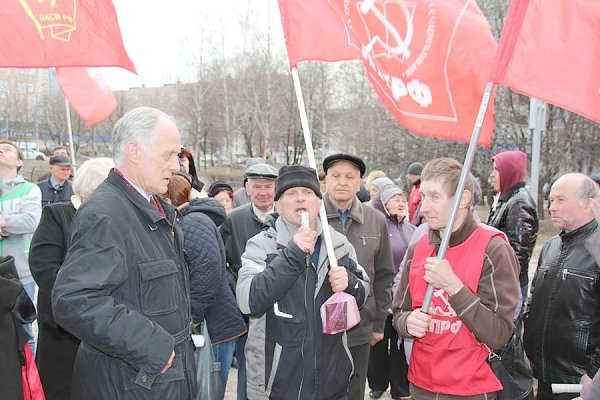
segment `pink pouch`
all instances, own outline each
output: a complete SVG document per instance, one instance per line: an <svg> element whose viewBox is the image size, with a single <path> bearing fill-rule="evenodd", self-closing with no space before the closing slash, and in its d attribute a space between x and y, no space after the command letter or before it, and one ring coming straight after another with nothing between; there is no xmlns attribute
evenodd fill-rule
<svg viewBox="0 0 600 400"><path fill-rule="evenodd" d="M343 292L337 292L332 295L320 308L323 329L323 333L328 334L336 334L340 332L347 331L360 323L360 312L355 298L347 293Z"/></svg>

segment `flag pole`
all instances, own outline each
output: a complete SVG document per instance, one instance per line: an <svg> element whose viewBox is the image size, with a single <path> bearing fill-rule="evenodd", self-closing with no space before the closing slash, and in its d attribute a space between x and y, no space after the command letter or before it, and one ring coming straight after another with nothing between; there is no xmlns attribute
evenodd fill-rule
<svg viewBox="0 0 600 400"><path fill-rule="evenodd" d="M70 110L69 102L68 101L65 97L66 116L68 133L69 143L71 154L71 160L73 165L76 165L75 153L74 149L73 138L71 121Z"/></svg>
<svg viewBox="0 0 600 400"><path fill-rule="evenodd" d="M308 121L301 88L297 67L295 65L291 70L298 106L305 144L307 154L310 167L314 169L316 174L317 168ZM320 216L326 248L330 266L338 267L338 266L333 247L327 216L323 202L322 201L320 211Z"/></svg>
<svg viewBox="0 0 600 400"><path fill-rule="evenodd" d="M493 90L494 86L494 82L488 82L485 88L477 117L469 145L467 153L464 160L463 167L454 198L451 211L447 221L446 226L437 255L438 260L444 259L445 253L449 244L452 228L455 222L461 198L462 193L469 175L472 163L476 150L482 127ZM421 310L424 313L428 313L435 288L430 284L427 289Z"/></svg>

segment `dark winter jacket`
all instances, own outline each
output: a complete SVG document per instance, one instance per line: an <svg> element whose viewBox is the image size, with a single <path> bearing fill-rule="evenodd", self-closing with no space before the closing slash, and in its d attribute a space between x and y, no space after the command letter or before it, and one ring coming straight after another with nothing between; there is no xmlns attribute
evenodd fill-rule
<svg viewBox="0 0 600 400"><path fill-rule="evenodd" d="M50 204L57 203L63 203L70 202L71 197L74 193L73 192L72 185L71 181L67 180L59 189L54 188L51 183L50 179L37 183L41 191L42 195L42 206L46 206Z"/></svg>
<svg viewBox="0 0 600 400"><path fill-rule="evenodd" d="M506 234L509 242L516 254L520 265L520 285L523 286L528 283L528 274L529 262L536 242L538 230L538 219L536 206L529 192L526 188L524 182L520 182L511 187L507 192L501 195L495 209L491 211L488 219L487 224L500 230Z"/></svg>
<svg viewBox="0 0 600 400"><path fill-rule="evenodd" d="M600 263L600 232L597 221L593 220L585 225L568 233L563 232L546 242L540 254L537 270L532 282L531 296L524 318L524 348L532 366L533 375L538 379L550 383L578 383L583 374L593 377L600 368Z"/></svg>
<svg viewBox="0 0 600 400"><path fill-rule="evenodd" d="M0 378L0 388L1 398L7 400L23 400L21 373L20 350L27 343L27 337L16 315L25 322L32 322L35 318L35 310L18 277L13 256L0 257Z"/></svg>
<svg viewBox="0 0 600 400"><path fill-rule="evenodd" d="M76 210L70 202L52 204L43 208L41 220L32 240L29 256L29 263L31 272L39 288L37 305L38 309L38 339L36 355L36 359L47 400L68 400L71 396L71 378L76 355L80 340L56 324L52 313L51 302L51 293L57 275L66 255L70 237L70 229Z"/></svg>
<svg viewBox="0 0 600 400"><path fill-rule="evenodd" d="M249 332L246 347L248 399L260 399L284 400L291 399L339 399L346 394L353 366L345 332L332 335L322 333L320 307L333 293L327 277L329 264L324 240L320 240L318 259L307 266L306 254L292 241L297 228L289 224L283 218L272 215L266 220L271 226L248 241L243 257L237 287L237 300L242 312L251 315ZM344 236L331 229L331 238L338 264L348 269L348 287L345 291L355 297L360 308L365 302L368 291L368 280L363 269L357 265L354 249ZM322 227L317 220L317 233L322 239Z"/></svg>
<svg viewBox="0 0 600 400"><path fill-rule="evenodd" d="M487 224L504 232L507 236L510 244L517 256L521 268L519 278L521 287L527 285L529 280L528 275L529 262L536 242L538 229L538 219L536 206L524 182L527 171L527 154L521 151L506 151L497 154L492 158L499 173L500 180L499 185L500 189L498 201L492 207L489 214Z"/></svg>
<svg viewBox="0 0 600 400"><path fill-rule="evenodd" d="M238 272L241 267L241 257L245 250L247 240L259 233L263 228L263 223L254 213L252 203L248 203L233 210L227 217L225 221L220 227L220 231L225 247L227 265L228 279L231 289L235 293Z"/></svg>
<svg viewBox="0 0 600 400"><path fill-rule="evenodd" d="M192 318L196 324L205 320L210 337L213 344L227 341L242 335L246 332L246 326L227 281L226 272L225 252L223 243L217 227L225 221L226 215L224 208L218 201L212 198L193 199L190 204L182 210L183 218L182 224L184 233L184 248L187 254L190 273Z"/></svg>
<svg viewBox="0 0 600 400"><path fill-rule="evenodd" d="M195 392L195 368L192 343L190 339L192 323L190 305L189 277L183 254L183 238L178 215L173 207L163 203L165 218L141 195L113 170L108 177L79 209L72 224L71 246L56 279L52 295L53 313L57 323L82 340L78 353L73 374L72 399L139 399L156 398L164 399L187 398L186 393ZM164 374L160 373L167 363L174 349L175 355L172 365Z"/></svg>
<svg viewBox="0 0 600 400"><path fill-rule="evenodd" d="M361 310L361 323L349 332L349 346L365 345L371 341L373 332L383 333L388 311L391 306L391 287L394 276L394 268L387 225L384 215L370 207L360 203L356 197L352 204L348 218L343 225L336 205L324 194L323 199L330 226L347 237L349 242L353 245L356 251L358 262L364 269L368 275L370 282L369 296L365 305Z"/></svg>

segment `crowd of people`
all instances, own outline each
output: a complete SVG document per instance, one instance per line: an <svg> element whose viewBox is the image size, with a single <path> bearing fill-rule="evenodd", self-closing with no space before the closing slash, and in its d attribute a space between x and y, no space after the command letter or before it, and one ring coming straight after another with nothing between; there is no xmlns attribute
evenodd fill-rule
<svg viewBox="0 0 600 400"><path fill-rule="evenodd" d="M237 399L378 399L389 389L392 399L496 399L506 387L489 363L508 344L517 349L510 361L523 366L537 382L537 400L569 400L577 394L553 394L552 384L581 384L583 400L600 399L600 200L598 179L575 172L562 175L550 186L549 213L558 234L543 244L533 279L529 283L529 265L538 236L537 208L526 185L527 155L520 151L499 152L489 162L489 179L496 193L488 218L483 222L475 209L483 197L477 179L470 173L461 192L456 192L463 168L459 161L445 157L410 164L406 176L394 181L383 171L368 171L358 155L339 153L326 156L319 171L299 165L275 167L263 158L248 159L242 187L236 190L225 180L206 185L198 177L192 152L182 147L179 131L173 119L158 109L140 107L127 112L113 128L113 158L89 159L75 171L65 148L57 148L49 161L49 172L36 186L19 175L24 160L17 145L0 140L0 339L2 399L22 399L27 388L21 377L25 347L34 354L46 399L198 399L204 377L197 374L198 337L207 331L221 388L227 385L232 364L237 364ZM459 204L452 226L447 226L453 202ZM38 336L31 330L37 307ZM447 235L447 249L441 258L437 255ZM322 207L328 221L318 218ZM534 399L533 389L522 398ZM360 315L358 326L350 321ZM426 306L427 293L434 293Z"/></svg>

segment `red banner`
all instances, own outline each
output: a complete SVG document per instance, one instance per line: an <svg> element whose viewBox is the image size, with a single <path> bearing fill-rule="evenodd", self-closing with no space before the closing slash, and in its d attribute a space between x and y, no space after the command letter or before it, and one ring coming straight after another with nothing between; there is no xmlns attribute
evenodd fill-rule
<svg viewBox="0 0 600 400"><path fill-rule="evenodd" d="M71 67L57 68L57 76L63 93L69 102L70 105L84 121L86 125L93 125L102 121L109 117L116 110L117 102L112 92L98 71L87 68Z"/></svg>
<svg viewBox="0 0 600 400"><path fill-rule="evenodd" d="M598 43L600 36L600 2L592 0L512 0L500 40L494 82L503 84L515 91L556 105L584 116L600 124L600 47Z"/></svg>
<svg viewBox="0 0 600 400"><path fill-rule="evenodd" d="M111 0L3 0L0 5L0 67L27 68L77 66L109 66L122 67L135 73L135 67L129 58L123 45L116 14Z"/></svg>
<svg viewBox="0 0 600 400"><path fill-rule="evenodd" d="M358 44L369 80L382 101L399 122L410 131L422 135L466 142L470 140L486 83L493 65L497 46L488 23L474 0L319 0L313 0L310 12L297 11L293 18L296 24L319 27L319 35L286 36L290 60L321 60L321 44L337 38L337 46L343 50ZM493 127L493 101L489 108L479 141L479 145L490 146ZM339 19L336 25L321 17L329 14L328 8L335 10ZM284 13L292 0L280 0L284 30L287 31ZM297 48L307 49L303 54L295 54ZM332 51L332 58L338 53Z"/></svg>
<svg viewBox="0 0 600 400"><path fill-rule="evenodd" d="M360 46L357 41L352 38L352 33L348 31L339 16L334 9L328 6L325 0L279 0L280 11L286 44L291 68L295 67L300 61L337 61L361 59Z"/></svg>

